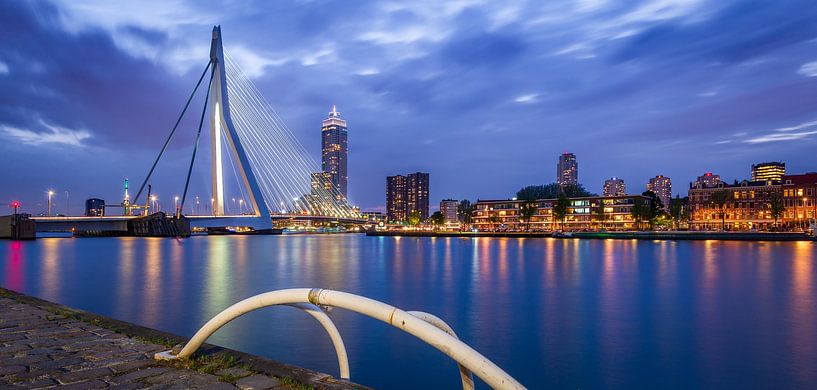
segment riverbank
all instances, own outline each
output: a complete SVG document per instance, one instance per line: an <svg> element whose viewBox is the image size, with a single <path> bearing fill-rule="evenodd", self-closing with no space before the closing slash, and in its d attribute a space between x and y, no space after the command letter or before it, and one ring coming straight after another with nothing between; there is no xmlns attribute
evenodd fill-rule
<svg viewBox="0 0 817 390"><path fill-rule="evenodd" d="M522 237L539 238L544 238L551 237L553 233L545 232L445 232L423 231L367 231L366 236L382 236L393 237L397 236L410 237L492 237L507 237L518 238Z"/></svg>
<svg viewBox="0 0 817 390"><path fill-rule="evenodd" d="M523 238L542 238L553 237L557 238L602 239L627 239L650 240L721 240L744 241L815 241L815 237L808 236L804 233L786 232L704 232L682 231L666 231L644 232L639 231L627 232L573 232L555 236L551 233L535 232L444 232L422 231L368 231L366 236L411 237L498 237Z"/></svg>
<svg viewBox="0 0 817 390"><path fill-rule="evenodd" d="M32 388L69 385L73 388L84 389L108 387L135 388L171 386L185 388L230 389L359 389L363 386L336 379L326 374L284 364L226 348L205 344L193 358L174 362L153 360L153 354L170 348L188 340L179 336L86 312L0 288L0 387L13 386Z"/></svg>

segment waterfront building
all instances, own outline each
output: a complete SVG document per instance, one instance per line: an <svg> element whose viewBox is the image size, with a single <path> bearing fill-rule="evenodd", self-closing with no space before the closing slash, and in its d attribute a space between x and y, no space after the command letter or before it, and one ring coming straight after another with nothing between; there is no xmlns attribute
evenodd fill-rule
<svg viewBox="0 0 817 390"><path fill-rule="evenodd" d="M621 196L626 195L626 187L623 179L615 177L605 180L603 188L603 196Z"/></svg>
<svg viewBox="0 0 817 390"><path fill-rule="evenodd" d="M658 175L655 177L650 179L647 185L647 190L652 191L661 201L663 205L665 212L669 212L670 200L672 196L672 187L670 178L662 175Z"/></svg>
<svg viewBox="0 0 817 390"><path fill-rule="evenodd" d="M785 174L785 162L762 162L764 163L753 164L751 168L751 181L779 182Z"/></svg>
<svg viewBox="0 0 817 390"><path fill-rule="evenodd" d="M406 215L409 216L415 211L419 213L421 221L426 221L429 217L429 173L416 172L407 175L407 180Z"/></svg>
<svg viewBox="0 0 817 390"><path fill-rule="evenodd" d="M578 185L578 165L576 157L573 153L566 152L559 156L559 160L557 164L556 181L560 186L569 185Z"/></svg>
<svg viewBox="0 0 817 390"><path fill-rule="evenodd" d="M422 221L427 220L429 216L429 173L418 172L405 175L387 176L386 202L387 214L389 222L405 222L412 213L417 212Z"/></svg>
<svg viewBox="0 0 817 390"><path fill-rule="evenodd" d="M389 222L404 222L407 218L406 209L407 183L406 176L400 175L396 175L387 177L386 200L387 218Z"/></svg>
<svg viewBox="0 0 817 390"><path fill-rule="evenodd" d="M817 172L797 175L785 175L781 177L781 187L783 200L786 207L785 218L785 228L792 230L802 230L817 219Z"/></svg>
<svg viewBox="0 0 817 390"><path fill-rule="evenodd" d="M556 199L544 199L536 200L536 212L529 222L520 220L520 208L526 202L521 200L477 200L473 214L473 224L480 231L547 231L558 230L573 231L586 229L591 230L636 230L636 222L632 214L633 205L637 202L645 203L649 201L647 197L640 195L625 195L623 196L602 196L569 198L570 204L567 210L563 226L561 221L554 217L553 206L557 201Z"/></svg>
<svg viewBox="0 0 817 390"><path fill-rule="evenodd" d="M691 184L691 188L706 188L717 187L721 183L721 179L719 175L714 174L710 172L707 172L702 175L697 177L696 181Z"/></svg>
<svg viewBox="0 0 817 390"><path fill-rule="evenodd" d="M773 228L785 230L802 231L817 217L817 172L803 174L782 176L780 181L751 181L745 180L739 183L730 185L723 183L711 188L690 188L689 193L690 226L695 230L720 230L723 221L727 230L769 230ZM726 204L721 208L712 202L712 194L716 191L726 191L728 195ZM772 198L780 199L784 208L776 223L771 211Z"/></svg>
<svg viewBox="0 0 817 390"><path fill-rule="evenodd" d="M724 221L726 230L767 230L773 228L774 220L769 209L769 204L774 196L779 196L781 192L780 183L770 184L764 181L751 181L745 180L736 184L727 184L722 182L712 187L694 187L689 189L689 206L690 226L691 230L720 230ZM713 193L726 190L728 202L721 208L713 202Z"/></svg>
<svg viewBox="0 0 817 390"><path fill-rule="evenodd" d="M85 216L91 216L95 217L100 216L105 216L105 200L96 198L91 198L86 200L85 205Z"/></svg>
<svg viewBox="0 0 817 390"><path fill-rule="evenodd" d="M322 121L322 171L330 175L330 181L337 189L344 199L348 198L348 176L347 165L348 149L347 138L348 134L347 123L345 120L340 118L340 114L333 105L328 117Z"/></svg>

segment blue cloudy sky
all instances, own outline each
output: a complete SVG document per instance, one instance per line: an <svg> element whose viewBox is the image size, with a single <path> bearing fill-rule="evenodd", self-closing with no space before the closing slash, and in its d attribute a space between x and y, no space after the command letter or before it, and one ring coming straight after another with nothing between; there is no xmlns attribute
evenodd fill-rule
<svg viewBox="0 0 817 390"><path fill-rule="evenodd" d="M385 176L412 171L430 171L432 204L443 198L505 198L524 185L553 182L557 155L566 150L578 154L581 183L599 193L605 177L623 176L631 192L642 191L648 178L660 173L672 177L675 192L684 195L689 181L709 170L729 180L746 178L752 162L783 159L791 172L817 171L817 9L812 1L647 0L643 1L378 1L209 2L172 0L123 2L68 0L64 1L4 2L0 17L0 132L1 202L20 199L34 212L43 207L45 189L54 189L61 198L67 189L76 202L92 195L117 200L123 177L141 180L207 60L211 26L221 24L226 47L309 150L318 158L320 122L334 102L350 124L350 197L365 210L384 205ZM154 183L164 200L179 192L195 128L187 125ZM196 169L193 192L207 198L207 169Z"/></svg>

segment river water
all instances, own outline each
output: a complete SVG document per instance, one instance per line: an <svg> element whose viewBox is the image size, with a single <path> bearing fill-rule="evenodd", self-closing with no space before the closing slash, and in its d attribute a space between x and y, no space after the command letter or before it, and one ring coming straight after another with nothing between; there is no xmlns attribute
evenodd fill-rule
<svg viewBox="0 0 817 390"><path fill-rule="evenodd" d="M299 287L322 287L364 295L405 309L430 312L447 321L462 339L530 388L817 388L817 244L808 242L754 242L472 238L418 238L372 237L349 235L228 236L196 237L184 240L152 238L47 238L29 242L0 241L0 286L63 304L188 337L220 310L246 297L271 290ZM456 365L440 352L389 325L337 308L331 312L348 348L353 381L381 388L457 388L459 380ZM267 308L244 316L218 331L210 342L338 376L337 362L329 338L311 317L291 307Z"/></svg>

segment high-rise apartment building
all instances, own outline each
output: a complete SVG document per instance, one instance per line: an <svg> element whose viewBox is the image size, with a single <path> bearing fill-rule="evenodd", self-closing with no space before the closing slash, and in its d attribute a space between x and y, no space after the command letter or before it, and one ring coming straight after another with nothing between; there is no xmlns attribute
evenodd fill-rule
<svg viewBox="0 0 817 390"><path fill-rule="evenodd" d="M626 187L623 179L615 177L605 180L603 188L603 196L622 196L626 195Z"/></svg>
<svg viewBox="0 0 817 390"><path fill-rule="evenodd" d="M751 179L753 181L779 182L785 174L785 162L762 162L764 163L752 164Z"/></svg>
<svg viewBox="0 0 817 390"><path fill-rule="evenodd" d="M348 198L348 182L347 159L348 155L347 134L347 122L340 118L340 114L333 104L332 109L327 118L322 121L322 171L331 175L331 182L344 199Z"/></svg>
<svg viewBox="0 0 817 390"><path fill-rule="evenodd" d="M666 212L669 212L670 206L670 202L672 195L672 187L670 178L662 175L658 175L655 177L650 179L647 185L647 190L654 192L661 201L663 205Z"/></svg>
<svg viewBox="0 0 817 390"><path fill-rule="evenodd" d="M427 220L429 216L429 173L416 172L407 175L407 195L406 200L407 216L410 216L414 211L418 212L421 220Z"/></svg>
<svg viewBox="0 0 817 390"><path fill-rule="evenodd" d="M578 185L578 165L575 154L566 152L559 156L559 160L557 164L556 182L560 185Z"/></svg>
<svg viewBox="0 0 817 390"><path fill-rule="evenodd" d="M406 175L387 176L386 203L387 215L389 222L403 222L408 220L408 218L412 213L417 212L421 220L427 220L429 216L429 173L416 172Z"/></svg>
<svg viewBox="0 0 817 390"><path fill-rule="evenodd" d="M387 219L390 222L402 222L407 219L406 208L407 185L406 176L400 175L396 175L387 177L386 199Z"/></svg>
<svg viewBox="0 0 817 390"><path fill-rule="evenodd" d="M458 211L459 201L450 199L445 199L440 202L440 211L444 217L446 224L452 224L458 222Z"/></svg>
<svg viewBox="0 0 817 390"><path fill-rule="evenodd" d="M692 183L692 188L710 188L717 187L722 183L720 176L707 171L706 173L702 175L697 177L696 181Z"/></svg>

